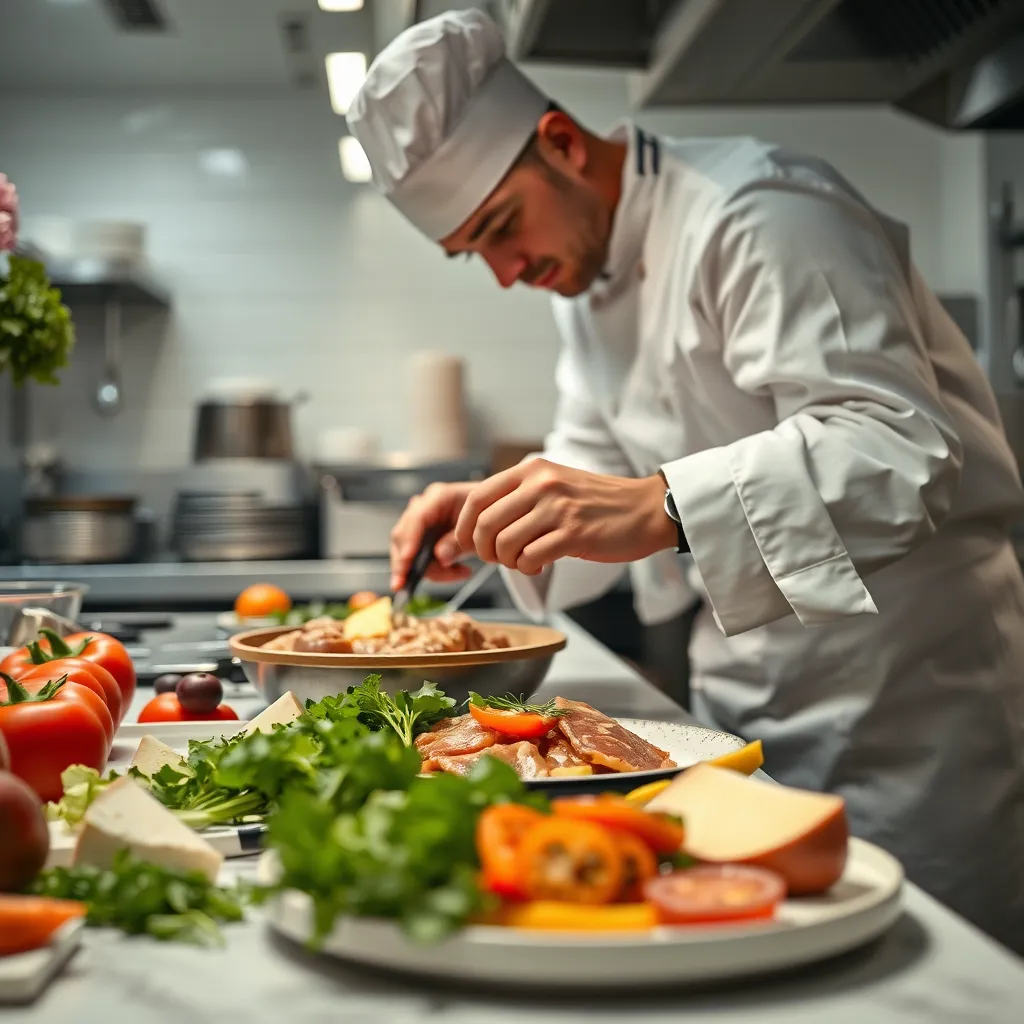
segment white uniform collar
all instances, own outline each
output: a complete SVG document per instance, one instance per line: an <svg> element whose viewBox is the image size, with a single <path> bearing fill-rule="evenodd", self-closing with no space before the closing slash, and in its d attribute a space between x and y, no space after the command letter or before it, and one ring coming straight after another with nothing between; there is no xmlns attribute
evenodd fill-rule
<svg viewBox="0 0 1024 1024"><path fill-rule="evenodd" d="M621 195L613 218L608 257L604 269L594 287L602 292L615 289L631 276L642 272L641 261L644 241L650 218L655 190L661 169L661 148L658 138L644 131L630 121L626 121L615 128L608 136L610 140L627 142L627 152L623 168Z"/></svg>

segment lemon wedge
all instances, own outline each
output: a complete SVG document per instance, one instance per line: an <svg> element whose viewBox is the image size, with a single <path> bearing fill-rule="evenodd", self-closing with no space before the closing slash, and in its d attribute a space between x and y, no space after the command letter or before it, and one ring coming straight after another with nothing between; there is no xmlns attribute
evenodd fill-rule
<svg viewBox="0 0 1024 1024"><path fill-rule="evenodd" d="M749 776L759 769L764 764L762 742L758 739L739 749L699 763L704 763L733 770ZM646 784L628 793L625 798L630 802L639 806L644 805L666 789L671 783L671 778Z"/></svg>

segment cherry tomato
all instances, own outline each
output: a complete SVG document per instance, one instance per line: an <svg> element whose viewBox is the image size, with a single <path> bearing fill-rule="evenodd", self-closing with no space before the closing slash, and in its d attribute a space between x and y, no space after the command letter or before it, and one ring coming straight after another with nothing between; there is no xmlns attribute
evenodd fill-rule
<svg viewBox="0 0 1024 1024"><path fill-rule="evenodd" d="M678 852L684 839L684 828L677 820L665 815L650 813L634 806L623 797L613 794L603 794L595 797L563 798L552 801L552 809L556 816L595 822L605 826L634 834L648 844L655 853L668 854Z"/></svg>
<svg viewBox="0 0 1024 1024"><path fill-rule="evenodd" d="M139 723L156 722L202 721L225 720L238 720L237 714L227 704L221 704L212 711L205 713L188 712L182 706L175 693L171 692L156 696L144 706L138 717Z"/></svg>
<svg viewBox="0 0 1024 1024"><path fill-rule="evenodd" d="M13 681L6 686L5 699L0 705L0 729L9 747L12 772L29 784L43 801L58 801L64 793L60 775L71 764L81 764L103 772L110 747L106 723L112 724L108 708L93 691L77 684L64 682L44 683L33 681L26 688Z"/></svg>
<svg viewBox="0 0 1024 1024"><path fill-rule="evenodd" d="M501 710L470 704L469 710L473 718L481 725L504 735L513 736L519 739L534 739L542 736L551 730L558 719L530 712L518 712Z"/></svg>
<svg viewBox="0 0 1024 1024"><path fill-rule="evenodd" d="M69 681L84 685L93 690L103 699L109 710L115 727L120 723L123 717L122 696L116 681L107 670L97 663L81 658L66 658L52 661L42 665L35 665L17 679L22 682L33 680L48 680L67 676Z"/></svg>
<svg viewBox="0 0 1024 1024"><path fill-rule="evenodd" d="M701 865L648 879L642 887L645 900L655 905L660 921L665 924L689 924L720 923L771 918L786 895L786 885L781 876L767 870L743 865Z"/></svg>

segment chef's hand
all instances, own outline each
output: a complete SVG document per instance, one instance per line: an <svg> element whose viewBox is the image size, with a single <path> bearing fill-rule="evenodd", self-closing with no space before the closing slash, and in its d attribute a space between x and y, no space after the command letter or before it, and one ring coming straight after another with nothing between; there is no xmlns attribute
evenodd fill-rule
<svg viewBox="0 0 1024 1024"><path fill-rule="evenodd" d="M15 187L4 174L0 172L0 251L13 249L17 239L18 219L18 199Z"/></svg>
<svg viewBox="0 0 1024 1024"><path fill-rule="evenodd" d="M435 553L442 544L451 542L451 529L455 526L466 499L476 485L469 483L433 483L422 494L412 498L390 535L391 590L395 591L404 585L406 578L426 530L437 525L443 525L449 532L442 536L435 548ZM435 559L427 569L426 578L440 582L450 582L467 578L471 573L470 567L463 565L440 566Z"/></svg>
<svg viewBox="0 0 1024 1024"><path fill-rule="evenodd" d="M535 576L560 557L571 557L605 563L630 562L677 545L676 527L664 510L665 482L659 475L636 479L594 474L535 458L496 475L472 487L462 500L454 532L440 540L434 550L441 566L451 565L462 552L474 552L482 559Z"/></svg>

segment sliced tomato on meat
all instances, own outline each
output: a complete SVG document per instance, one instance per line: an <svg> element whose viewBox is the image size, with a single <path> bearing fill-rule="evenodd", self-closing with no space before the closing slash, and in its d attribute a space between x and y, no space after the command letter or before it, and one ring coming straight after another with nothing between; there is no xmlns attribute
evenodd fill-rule
<svg viewBox="0 0 1024 1024"><path fill-rule="evenodd" d="M547 734L557 721L556 717L551 717L531 712L519 712L496 709L471 703L469 707L470 714L480 725L502 734L520 739L535 739Z"/></svg>
<svg viewBox="0 0 1024 1024"><path fill-rule="evenodd" d="M633 834L643 840L655 853L667 855L678 852L685 837L684 827L679 820L670 816L648 812L635 806L623 797L612 794L604 794L593 797L569 797L557 799L551 803L556 816L592 822Z"/></svg>
<svg viewBox="0 0 1024 1024"><path fill-rule="evenodd" d="M782 877L768 870L744 865L701 865L648 879L642 886L644 899L655 906L660 921L665 924L690 924L721 923L772 918L786 894L786 886Z"/></svg>

